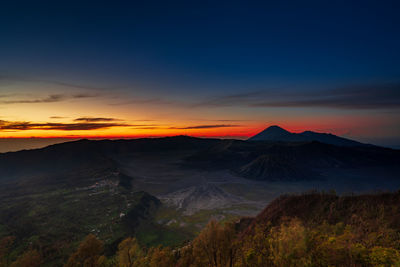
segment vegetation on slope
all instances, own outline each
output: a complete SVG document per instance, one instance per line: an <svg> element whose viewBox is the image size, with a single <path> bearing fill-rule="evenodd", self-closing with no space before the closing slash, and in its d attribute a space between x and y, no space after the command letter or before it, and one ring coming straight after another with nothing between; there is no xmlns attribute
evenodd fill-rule
<svg viewBox="0 0 400 267"><path fill-rule="evenodd" d="M212 220L193 241L180 248L158 247L145 248L134 238L127 238L119 244L117 252L109 257L104 254L104 243L92 234L86 237L65 263L65 266L145 266L149 267L188 266L195 267L210 266L214 267L243 266L255 267L260 266L400 266L400 192L369 195L339 197L334 194L311 193L297 196L283 196L275 200L255 218L245 218L235 223L229 222L223 225ZM12 260L12 250L13 236L1 239L0 246L1 266L39 266L46 256L39 248L31 247L17 258Z"/></svg>

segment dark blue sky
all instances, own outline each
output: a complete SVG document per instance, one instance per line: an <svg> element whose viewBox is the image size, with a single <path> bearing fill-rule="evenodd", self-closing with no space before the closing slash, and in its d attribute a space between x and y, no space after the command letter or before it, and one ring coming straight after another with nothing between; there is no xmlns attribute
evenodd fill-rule
<svg viewBox="0 0 400 267"><path fill-rule="evenodd" d="M64 5L56 1L10 1L2 4L0 20L0 51L1 58L0 69L6 72L40 72L47 75L83 74L121 79L152 80L156 77L162 82L192 82L219 85L220 90L230 90L230 85L259 86L266 82L312 84L385 81L397 81L400 76L400 21L398 1L231 1L224 2L210 1L184 1L171 3L167 1L85 1L65 1Z"/></svg>
<svg viewBox="0 0 400 267"><path fill-rule="evenodd" d="M147 103L186 107L191 105L213 107L219 117L238 114L239 119L279 122L271 118L288 118L293 114L302 114L302 119L315 114L338 118L352 114L366 119L371 116L377 120L388 121L383 136L398 137L400 133L399 117L400 95L400 1L142 1L7 1L0 5L0 89L2 93L19 92L41 93L40 99L28 102L40 103L61 98L47 97L43 93L53 95L60 92L47 88L68 84L77 88L84 87L101 88L122 98L134 98L133 103ZM9 82L32 82L32 87L18 86L7 88ZM3 104L27 102L27 100L3 100ZM42 91L34 83L48 83ZM204 117L211 118L205 111Z"/></svg>

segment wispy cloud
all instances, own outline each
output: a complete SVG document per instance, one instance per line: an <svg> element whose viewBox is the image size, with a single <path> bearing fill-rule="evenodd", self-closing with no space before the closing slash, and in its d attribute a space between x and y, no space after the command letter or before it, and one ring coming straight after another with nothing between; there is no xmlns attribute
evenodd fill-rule
<svg viewBox="0 0 400 267"><path fill-rule="evenodd" d="M234 119L218 119L213 121L226 122L243 122L250 121L250 120Z"/></svg>
<svg viewBox="0 0 400 267"><path fill-rule="evenodd" d="M0 104L27 104L48 103L52 103L59 102L71 99L75 99L90 98L100 96L97 94L90 94L83 93L79 94L75 94L71 95L63 94L53 94L39 98L23 98L15 99L15 95L14 94L12 99L4 100L0 100Z"/></svg>
<svg viewBox="0 0 400 267"><path fill-rule="evenodd" d="M70 97L73 98L77 99L84 98L89 98L98 97L101 95L97 93L96 94L92 93L77 93L79 94L74 94Z"/></svg>
<svg viewBox="0 0 400 267"><path fill-rule="evenodd" d="M377 86L361 86L357 87L341 88L329 91L324 94L309 94L302 97L274 100L264 100L251 103L251 106L258 107L322 107L344 109L387 109L400 108L400 85L381 85Z"/></svg>
<svg viewBox="0 0 400 267"><path fill-rule="evenodd" d="M198 125L182 127L170 127L167 129L202 129L219 128L223 128L236 127L240 127L240 125L224 124L219 124L215 125Z"/></svg>
<svg viewBox="0 0 400 267"><path fill-rule="evenodd" d="M26 122L20 122L0 120L0 131L9 130L17 130L21 131L26 130L60 130L65 131L88 130L92 130L105 129L113 127L129 127L132 125L120 123L86 123L88 122L80 123L52 123L48 122L44 123Z"/></svg>
<svg viewBox="0 0 400 267"><path fill-rule="evenodd" d="M138 125L132 125L135 126L130 129L139 130L147 130L162 129L166 129L164 128L159 126L143 125L142 126Z"/></svg>
<svg viewBox="0 0 400 267"><path fill-rule="evenodd" d="M242 119L212 119L196 118L192 118L189 120L194 121L203 121L212 122L210 121L217 122L247 122L252 120Z"/></svg>
<svg viewBox="0 0 400 267"><path fill-rule="evenodd" d="M69 117L57 116L52 116L48 118L53 119L64 119Z"/></svg>
<svg viewBox="0 0 400 267"><path fill-rule="evenodd" d="M210 107L233 106L240 105L247 103L250 103L256 99L265 95L265 93L258 91L254 91L256 92L241 93L235 94L229 94L220 96L212 97L206 99L193 104L193 107L205 107L203 106Z"/></svg>
<svg viewBox="0 0 400 267"><path fill-rule="evenodd" d="M49 103L58 102L62 101L66 99L66 97L65 95L57 94L53 94L55 95L50 95L43 98L31 99L24 99L6 100L0 101L1 104L24 104L29 103L27 104L36 103Z"/></svg>
<svg viewBox="0 0 400 267"><path fill-rule="evenodd" d="M174 101L162 98L135 98L133 99L122 101L112 103L108 104L113 106L126 105L135 105L133 104L142 105L169 105L184 104L182 103L178 103Z"/></svg>
<svg viewBox="0 0 400 267"><path fill-rule="evenodd" d="M240 94L233 94L214 97L198 102L193 106L198 107L215 107L236 106L273 108L274 107L316 107L325 108L348 109L396 109L400 108L400 84L379 84L375 85L365 85L339 88L332 90L313 91L303 92L268 92L258 91Z"/></svg>
<svg viewBox="0 0 400 267"><path fill-rule="evenodd" d="M33 83L46 84L55 85L59 86L79 89L100 90L108 90L121 89L126 87L120 86L100 86L80 84L71 82L60 81L56 80L40 78L29 75L16 75L4 74L0 74L0 82L4 83L4 82L8 83L29 82Z"/></svg>
<svg viewBox="0 0 400 267"><path fill-rule="evenodd" d="M108 122L117 121L121 121L121 119L114 118L98 117L82 117L74 119L74 121L79 122Z"/></svg>

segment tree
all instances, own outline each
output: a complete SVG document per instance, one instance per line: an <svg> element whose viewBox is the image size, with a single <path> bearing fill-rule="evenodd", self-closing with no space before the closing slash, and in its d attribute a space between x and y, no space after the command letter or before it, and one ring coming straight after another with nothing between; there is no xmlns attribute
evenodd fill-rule
<svg viewBox="0 0 400 267"><path fill-rule="evenodd" d="M135 238L128 237L119 244L118 249L117 256L118 266L121 267L132 267L143 266L144 263L143 263L145 255L144 251L142 249Z"/></svg>
<svg viewBox="0 0 400 267"><path fill-rule="evenodd" d="M14 236L6 236L0 240L0 267L7 266L9 266L10 262L10 256L11 246L13 245L15 238Z"/></svg>
<svg viewBox="0 0 400 267"><path fill-rule="evenodd" d="M11 267L38 267L41 265L42 261L42 257L38 251L36 250L29 250L22 255L14 262L9 266Z"/></svg>
<svg viewBox="0 0 400 267"><path fill-rule="evenodd" d="M270 234L271 224L265 225L256 225L252 234L244 237L242 241L241 250L241 262L240 266L262 267L267 266L273 266L272 257L270 247Z"/></svg>
<svg viewBox="0 0 400 267"><path fill-rule="evenodd" d="M226 224L225 227L221 225L213 219L199 235L193 242L193 254L195 261L196 266L228 267L234 266L236 257L237 247L235 240L236 237L233 224Z"/></svg>
<svg viewBox="0 0 400 267"><path fill-rule="evenodd" d="M175 257L174 256L173 252L170 248L166 247L167 248L162 248L161 246L153 248L150 248L147 253L147 262L149 267L171 267L176 265Z"/></svg>
<svg viewBox="0 0 400 267"><path fill-rule="evenodd" d="M309 266L311 262L311 258L309 256L307 244L307 234L306 229L299 220L294 219L287 223L283 223L280 227L276 227L271 229L271 239L269 240L271 252L273 260L275 266Z"/></svg>
<svg viewBox="0 0 400 267"><path fill-rule="evenodd" d="M76 252L71 255L66 264L65 267L96 267L101 266L102 259L100 254L103 252L104 248L103 242L97 239L93 234L89 234L81 243L78 248Z"/></svg>
<svg viewBox="0 0 400 267"><path fill-rule="evenodd" d="M392 248L374 247L371 250L370 257L370 261L373 266L400 266L400 251L397 250Z"/></svg>

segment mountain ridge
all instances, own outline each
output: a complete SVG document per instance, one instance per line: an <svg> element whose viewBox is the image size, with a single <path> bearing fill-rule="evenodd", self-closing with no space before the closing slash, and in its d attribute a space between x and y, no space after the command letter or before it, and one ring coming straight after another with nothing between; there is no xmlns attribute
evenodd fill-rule
<svg viewBox="0 0 400 267"><path fill-rule="evenodd" d="M322 143L340 146L371 146L373 145L363 143L353 140L342 137L329 133L321 133L307 130L300 133L293 133L286 130L276 125L272 125L255 135L249 138L248 141L271 141L278 142L276 141L287 142L308 142L317 141Z"/></svg>

